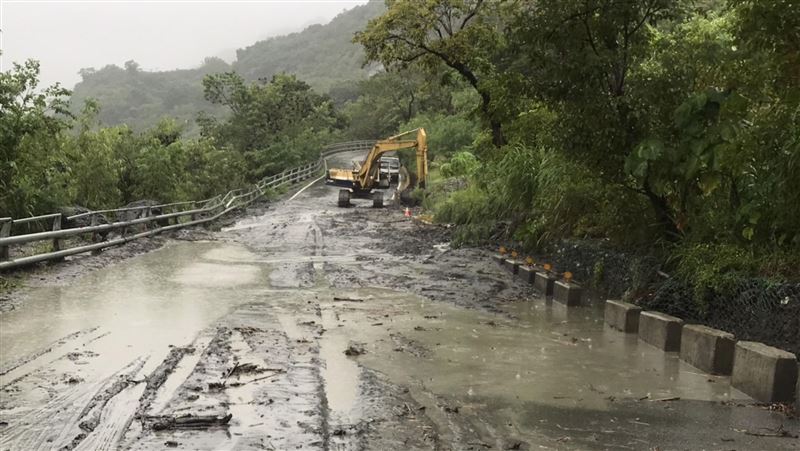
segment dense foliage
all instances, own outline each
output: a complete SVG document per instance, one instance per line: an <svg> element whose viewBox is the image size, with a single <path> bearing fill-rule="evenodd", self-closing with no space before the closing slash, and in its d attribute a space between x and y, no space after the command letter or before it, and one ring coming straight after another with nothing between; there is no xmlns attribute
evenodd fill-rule
<svg viewBox="0 0 800 451"><path fill-rule="evenodd" d="M324 145L333 142L338 130L344 127L344 119L336 112L330 99L314 92L308 84L288 75L277 75L268 83L247 83L235 71L208 76L203 81L206 99L214 104L223 105L231 111L224 121L209 115L202 115L198 120L202 128L202 136L211 138L216 144L232 149L244 157L247 163L249 181L255 181L289 167L296 166L313 159Z"/></svg>
<svg viewBox="0 0 800 451"><path fill-rule="evenodd" d="M195 136L199 134L199 128L193 123L198 111L203 110L210 111L213 107L205 101L201 82L206 75L230 70L230 65L218 58L207 58L199 68L159 72L143 71L135 61L126 62L124 69L112 64L97 70L88 68L81 71L82 81L77 84L71 97L73 112L77 113L86 100L93 99L103 106L98 117L104 124L115 125L125 124L134 131L142 131L157 124L160 120L166 117L175 119L185 127L185 133ZM213 110L214 114L221 115L223 108Z"/></svg>
<svg viewBox="0 0 800 451"><path fill-rule="evenodd" d="M22 217L53 212L64 206L76 204L96 209L117 207L133 200L152 199L161 201L196 200L207 198L244 184L245 162L241 154L228 148L215 146L209 139L181 139L181 129L174 121L166 119L144 132L134 133L127 126L101 127L97 122L99 107L94 101L87 102L79 115L71 115L68 103L69 92L58 86L37 90L39 65L33 60L0 74L0 141L2 145L0 156L0 216Z"/></svg>

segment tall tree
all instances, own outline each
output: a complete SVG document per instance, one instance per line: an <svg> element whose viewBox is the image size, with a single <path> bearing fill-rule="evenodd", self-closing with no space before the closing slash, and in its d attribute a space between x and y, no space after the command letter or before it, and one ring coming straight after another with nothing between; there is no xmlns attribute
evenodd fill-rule
<svg viewBox="0 0 800 451"><path fill-rule="evenodd" d="M387 13L371 20L364 31L356 34L355 41L364 45L368 61L376 61L388 66L404 66L416 61L428 69L443 64L455 71L480 94L482 117L490 125L494 144L500 147L506 143L498 107L493 102L491 77L497 73L496 61L505 44L501 18L506 7L504 2L476 0L418 1L414 0L387 0Z"/></svg>
<svg viewBox="0 0 800 451"><path fill-rule="evenodd" d="M53 193L62 182L62 177L69 169L65 156L60 150L61 133L72 125L71 117L68 111L68 97L70 92L57 84L44 89L38 88L39 64L36 60L29 60L22 64L15 63L9 71L0 73L0 216L26 216L35 211L38 204L44 201L51 205L58 203Z"/></svg>
<svg viewBox="0 0 800 451"><path fill-rule="evenodd" d="M646 108L632 92L631 76L645 60L651 41L652 32L659 24L679 16L682 2L671 0L616 1L598 0L567 0L559 2L540 2L536 7L522 8L515 23L512 41L515 53L521 55L516 67L528 78L526 86L532 97L540 99L559 113L558 131L560 150L580 160L608 182L627 186L646 196L667 236L674 238L678 232L666 198L653 190L646 177L636 186L628 186L630 181L624 169L626 159L647 134L645 117Z"/></svg>
<svg viewBox="0 0 800 451"><path fill-rule="evenodd" d="M329 134L342 128L344 124L342 117L335 110L329 97L315 93L309 85L293 76L281 74L275 76L268 82L247 83L236 72L208 75L203 81L206 99L213 103L226 106L230 111L229 117L222 121L207 115L201 115L198 119L203 135L214 138L218 145L230 147L244 155L249 161L253 180L269 175L306 159L321 148L324 139L328 139Z"/></svg>

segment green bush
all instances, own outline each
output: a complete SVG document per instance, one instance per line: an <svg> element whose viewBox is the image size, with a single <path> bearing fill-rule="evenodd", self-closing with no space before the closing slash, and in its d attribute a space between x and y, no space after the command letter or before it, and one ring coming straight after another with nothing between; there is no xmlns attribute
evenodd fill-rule
<svg viewBox="0 0 800 451"><path fill-rule="evenodd" d="M454 240L455 245L480 243L491 239L492 231L496 225L490 198L485 191L475 186L471 186L465 189L453 192L436 204L433 209L435 220L438 222L451 223L456 225Z"/></svg>
<svg viewBox="0 0 800 451"><path fill-rule="evenodd" d="M472 153L465 151L461 151L455 153L451 158L444 163L440 165L441 175L444 177L470 177L476 174L481 167L481 164L476 157Z"/></svg>
<svg viewBox="0 0 800 451"><path fill-rule="evenodd" d="M421 128L425 129L428 137L429 159L444 157L449 157L460 151L469 151L475 138L479 132L479 128L475 122L462 115L448 115L440 113L433 113L425 112L416 116L411 120L400 125L400 131L406 131Z"/></svg>

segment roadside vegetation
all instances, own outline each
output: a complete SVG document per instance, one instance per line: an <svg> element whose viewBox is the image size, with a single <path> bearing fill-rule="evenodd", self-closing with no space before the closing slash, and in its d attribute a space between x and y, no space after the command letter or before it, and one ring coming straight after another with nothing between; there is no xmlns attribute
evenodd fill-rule
<svg viewBox="0 0 800 451"><path fill-rule="evenodd" d="M0 217L8 216L17 218L53 212L64 206L78 205L92 209L114 208L134 200L149 199L164 202L206 199L303 163L314 157L323 145L336 139L337 131L343 127L341 116L335 112L329 99L316 93L305 83L292 76L281 75L266 83L245 83L235 72L210 75L203 80L204 92L210 104L230 110L229 118L222 120L200 113L197 120L203 133L197 138L182 137L183 127L172 119L166 117L154 126L141 132L135 132L125 125L106 126L97 120L101 106L89 99L79 114L71 114L69 106L69 91L58 86L43 88L38 86L38 62L28 61L0 74L0 140L3 149L0 164Z"/></svg>

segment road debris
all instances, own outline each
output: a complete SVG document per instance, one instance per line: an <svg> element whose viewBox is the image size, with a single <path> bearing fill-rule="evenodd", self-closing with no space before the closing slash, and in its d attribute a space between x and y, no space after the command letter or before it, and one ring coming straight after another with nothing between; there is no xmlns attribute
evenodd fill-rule
<svg viewBox="0 0 800 451"><path fill-rule="evenodd" d="M228 425L232 417L231 413L223 416L213 415L198 415L188 414L176 417L166 416L148 417L146 420L152 429L157 431L177 429L203 429L215 427L223 427Z"/></svg>
<svg viewBox="0 0 800 451"><path fill-rule="evenodd" d="M795 439L800 438L797 433L793 433L785 429L783 425L780 425L777 429L773 430L765 429L765 432L753 431L745 429L732 429L736 432L743 433L746 435L760 437L792 438Z"/></svg>
<svg viewBox="0 0 800 451"><path fill-rule="evenodd" d="M336 302L355 302L359 303L364 302L364 299L354 298L334 297L333 296L333 301Z"/></svg>
<svg viewBox="0 0 800 451"><path fill-rule="evenodd" d="M361 344L355 343L351 343L344 352L345 355L350 356L358 356L366 353L365 347Z"/></svg>

